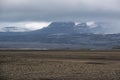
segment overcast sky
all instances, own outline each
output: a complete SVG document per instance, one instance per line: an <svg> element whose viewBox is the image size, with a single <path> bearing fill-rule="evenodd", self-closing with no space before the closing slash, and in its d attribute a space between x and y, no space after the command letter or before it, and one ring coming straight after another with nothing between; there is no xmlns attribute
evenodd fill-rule
<svg viewBox="0 0 120 80"><path fill-rule="evenodd" d="M92 21L98 21L107 22L105 21L112 23L112 25L116 23L115 28L120 31L119 23L120 19L120 0L0 0L0 27L9 25L13 26L19 23L20 24L23 26L27 25L31 25L33 26L29 28L40 28L36 25L42 24L43 24L44 21L45 27L48 23L46 22L61 21L73 21L77 22ZM35 24L37 27L34 27Z"/></svg>

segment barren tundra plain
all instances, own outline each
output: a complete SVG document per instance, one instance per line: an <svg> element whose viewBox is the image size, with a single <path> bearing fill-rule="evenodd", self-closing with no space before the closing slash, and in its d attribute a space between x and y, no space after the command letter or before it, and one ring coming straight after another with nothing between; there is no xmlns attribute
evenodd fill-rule
<svg viewBox="0 0 120 80"><path fill-rule="evenodd" d="M96 50L92 51L86 50L87 51L77 50L48 50L44 51L36 50L0 50L0 80L120 80L120 51L118 50Z"/></svg>

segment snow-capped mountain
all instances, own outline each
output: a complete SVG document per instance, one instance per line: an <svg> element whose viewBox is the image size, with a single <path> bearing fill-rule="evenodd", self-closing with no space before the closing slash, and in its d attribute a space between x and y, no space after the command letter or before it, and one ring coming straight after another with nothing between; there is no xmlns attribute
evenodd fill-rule
<svg viewBox="0 0 120 80"><path fill-rule="evenodd" d="M46 34L70 34L74 33L87 34L93 33L94 34L103 34L104 33L104 29L101 25L94 22L87 22L76 24L73 22L52 22L51 24L44 28L36 30L34 31L37 32L38 30L39 33ZM7 26L9 27L4 27L0 28L0 32L24 32L33 31L27 28L21 27Z"/></svg>
<svg viewBox="0 0 120 80"><path fill-rule="evenodd" d="M103 34L104 32L104 28L100 25L96 23L89 25L91 24L87 24L87 22L83 23L80 23L76 25L75 24L74 22L52 22L49 26L39 30L36 31L43 34L72 34L76 33L81 34Z"/></svg>

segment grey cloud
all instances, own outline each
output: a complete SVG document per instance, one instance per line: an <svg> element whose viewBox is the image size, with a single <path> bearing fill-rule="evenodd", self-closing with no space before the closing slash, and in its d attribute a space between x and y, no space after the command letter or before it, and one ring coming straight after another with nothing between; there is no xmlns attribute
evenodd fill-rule
<svg viewBox="0 0 120 80"><path fill-rule="evenodd" d="M11 22L28 21L52 21L63 20L72 21L70 20L76 21L80 19L78 18L89 19L103 18L110 19L108 18L115 19L119 19L120 17L120 10L119 8L120 6L118 2L120 1L118 0L103 0L105 1L99 0L1 0L0 5L1 3L0 10L0 22Z"/></svg>

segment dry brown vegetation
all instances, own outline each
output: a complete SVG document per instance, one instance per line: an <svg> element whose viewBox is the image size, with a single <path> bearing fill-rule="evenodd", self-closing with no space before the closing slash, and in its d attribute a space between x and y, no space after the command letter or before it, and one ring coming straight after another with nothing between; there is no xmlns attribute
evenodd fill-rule
<svg viewBox="0 0 120 80"><path fill-rule="evenodd" d="M79 51L45 51L25 50L1 50L0 53L0 80L120 80L120 51Z"/></svg>

